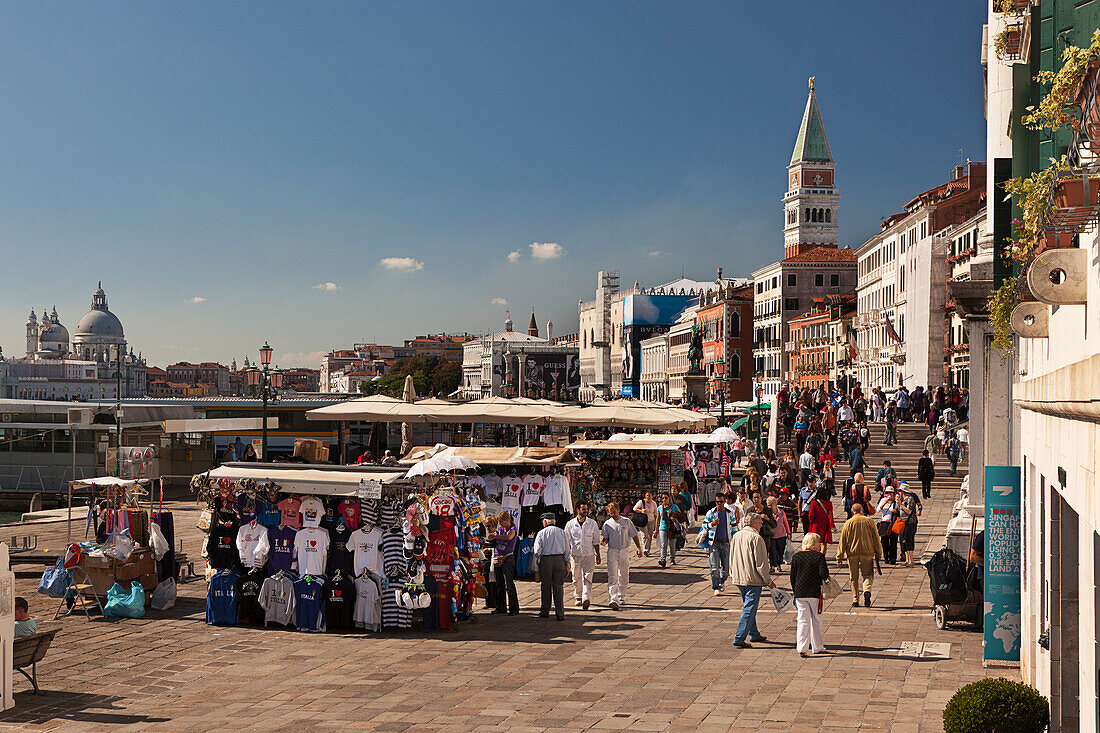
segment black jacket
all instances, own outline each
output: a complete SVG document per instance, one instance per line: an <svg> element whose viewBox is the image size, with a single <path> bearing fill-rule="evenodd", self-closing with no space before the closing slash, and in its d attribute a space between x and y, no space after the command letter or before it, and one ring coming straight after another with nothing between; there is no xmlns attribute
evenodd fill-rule
<svg viewBox="0 0 1100 733"><path fill-rule="evenodd" d="M934 464L932 458L923 455L918 462L917 475L919 479L933 480L935 476Z"/></svg>
<svg viewBox="0 0 1100 733"><path fill-rule="evenodd" d="M821 598L821 584L830 577L824 554L818 551L804 550L794 554L790 563L790 575L793 598Z"/></svg>

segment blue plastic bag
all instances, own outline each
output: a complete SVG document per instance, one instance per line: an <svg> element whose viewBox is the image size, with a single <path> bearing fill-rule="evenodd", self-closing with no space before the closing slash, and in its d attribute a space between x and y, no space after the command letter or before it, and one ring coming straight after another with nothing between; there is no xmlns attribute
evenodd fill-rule
<svg viewBox="0 0 1100 733"><path fill-rule="evenodd" d="M107 591L107 601L104 607L104 615L108 617L133 618L142 618L145 613L145 598L144 589L138 581L133 581L129 590L124 590L120 584L116 583Z"/></svg>
<svg viewBox="0 0 1100 733"><path fill-rule="evenodd" d="M53 568L48 568L44 571L38 587L38 592L52 598L64 598L72 579L71 573L64 568L64 557L60 557Z"/></svg>

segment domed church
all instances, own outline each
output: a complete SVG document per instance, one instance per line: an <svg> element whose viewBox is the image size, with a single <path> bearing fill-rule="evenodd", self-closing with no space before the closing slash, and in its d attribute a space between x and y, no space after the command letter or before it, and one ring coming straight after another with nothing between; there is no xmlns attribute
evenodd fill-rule
<svg viewBox="0 0 1100 733"><path fill-rule="evenodd" d="M43 308L41 320L31 310L26 327L26 357L6 361L0 352L0 397L55 400L114 400L117 382L116 365L122 355L122 397L137 397L146 395L146 361L140 356L128 351L122 323L108 308L107 296L100 283L93 294L91 309L78 321L71 339L68 329L61 323L55 306L50 312Z"/></svg>

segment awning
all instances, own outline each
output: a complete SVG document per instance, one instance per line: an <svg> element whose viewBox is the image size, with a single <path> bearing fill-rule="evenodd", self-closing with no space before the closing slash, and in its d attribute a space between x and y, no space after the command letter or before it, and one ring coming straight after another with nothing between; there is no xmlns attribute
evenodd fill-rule
<svg viewBox="0 0 1100 733"><path fill-rule="evenodd" d="M410 465L425 459L442 455L453 455L469 458L480 466L541 465L553 465L576 462L570 451L565 447L507 447L447 446L443 444L432 446L423 446L414 448L399 462L403 465Z"/></svg>
<svg viewBox="0 0 1100 733"><path fill-rule="evenodd" d="M84 485L126 487L141 483L150 483L150 479L123 479L115 477L96 477L94 478L87 478L74 481L72 483Z"/></svg>
<svg viewBox="0 0 1100 733"><path fill-rule="evenodd" d="M749 417L742 417L733 423L731 426L733 429L737 429L743 426L747 421Z"/></svg>
<svg viewBox="0 0 1100 733"><path fill-rule="evenodd" d="M580 450L619 450L642 451L673 451L682 449L690 440L685 436L657 436L663 440L587 440L577 441L567 446L571 451Z"/></svg>
<svg viewBox="0 0 1100 733"><path fill-rule="evenodd" d="M230 463L218 467L208 473L211 479L226 478L231 480L250 479L260 482L272 481L278 484L284 493L327 495L356 495L361 480L374 480L384 484L400 482L404 477L405 469L373 470L359 466L355 467L334 467L330 469L319 467L303 467L299 464L250 464Z"/></svg>

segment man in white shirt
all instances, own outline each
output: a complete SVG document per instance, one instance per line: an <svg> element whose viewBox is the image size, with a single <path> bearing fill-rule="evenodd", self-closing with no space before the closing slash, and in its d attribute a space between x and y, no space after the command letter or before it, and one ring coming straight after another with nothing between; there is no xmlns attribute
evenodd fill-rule
<svg viewBox="0 0 1100 733"><path fill-rule="evenodd" d="M808 485L814 469L816 465L816 461L813 455L807 447L799 458L800 486L804 486Z"/></svg>
<svg viewBox="0 0 1100 733"><path fill-rule="evenodd" d="M574 590L575 606L582 606L586 611L589 607L591 595L592 579L595 565L600 562L600 531L596 521L589 517L590 508L588 502L582 501L577 505L577 516L567 522L564 530L569 542L569 551Z"/></svg>
<svg viewBox="0 0 1100 733"><path fill-rule="evenodd" d="M969 435L968 430L964 427L960 427L956 432L956 437L958 438L961 448L959 458L960 460L965 457L968 449L969 441Z"/></svg>
<svg viewBox="0 0 1100 733"><path fill-rule="evenodd" d="M563 589L566 572L566 556L569 551L569 542L564 531L556 525L556 515L550 511L541 516L543 527L536 536L533 549L534 560L538 569L541 586L541 597L540 618L548 618L552 598L555 611L556 619L560 621L564 620L563 600Z"/></svg>
<svg viewBox="0 0 1100 733"><path fill-rule="evenodd" d="M843 423L854 421L855 415L851 406L845 400L841 405L838 411L838 420Z"/></svg>
<svg viewBox="0 0 1100 733"><path fill-rule="evenodd" d="M611 609L618 611L624 603L629 581L629 546L632 541L636 548L636 553L639 558L643 557L643 552L637 529L631 521L621 516L617 502L610 502L607 506L610 517L606 520L601 531L602 537L601 544L607 545L607 563L608 585Z"/></svg>

